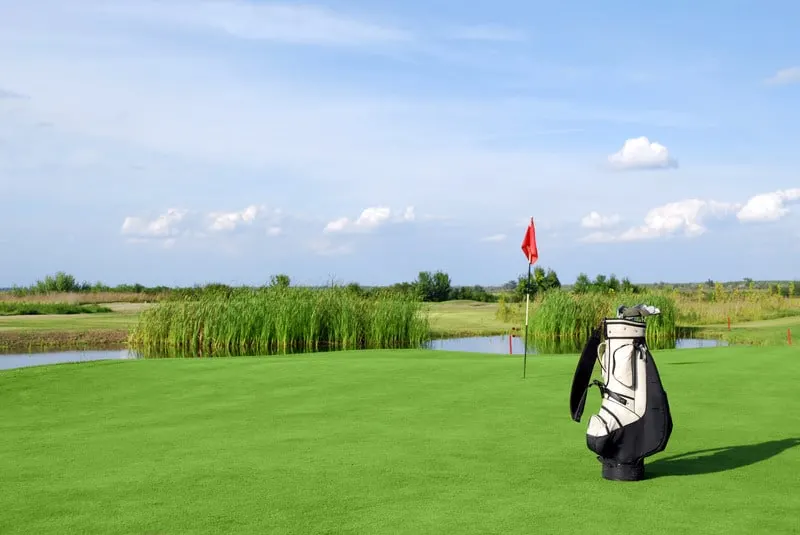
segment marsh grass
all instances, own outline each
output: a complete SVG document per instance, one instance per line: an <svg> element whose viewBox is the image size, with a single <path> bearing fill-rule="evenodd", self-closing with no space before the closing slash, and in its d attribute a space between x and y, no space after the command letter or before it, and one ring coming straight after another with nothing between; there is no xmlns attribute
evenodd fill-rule
<svg viewBox="0 0 800 535"><path fill-rule="evenodd" d="M724 324L729 317L733 323L773 319L800 315L800 298L794 297L786 297L765 292L739 292L735 291L725 293L721 295L710 294L676 294L675 299L679 311L678 320L682 325L697 325Z"/></svg>
<svg viewBox="0 0 800 535"><path fill-rule="evenodd" d="M113 312L110 308L93 304L77 304L61 302L42 303L38 302L10 301L0 301L0 316L37 315L58 315L77 314L98 313Z"/></svg>
<svg viewBox="0 0 800 535"><path fill-rule="evenodd" d="M534 346L539 353L552 353L573 352L581 349L593 330L600 325L601 319L616 317L616 310L619 305L624 304L631 306L641 303L656 306L661 310L661 314L647 318L647 341L651 348L656 349L674 347L678 332L676 324L676 306L673 298L667 294L650 292L632 294L624 293L608 294L594 293L576 294L560 290L552 290L537 298L532 305L529 326L529 345Z"/></svg>
<svg viewBox="0 0 800 535"><path fill-rule="evenodd" d="M417 347L429 338L429 321L420 301L406 295L387 291L374 297L362 297L345 288L333 287L318 289L273 287L256 289L240 289L223 295L205 294L196 299L168 300L154 305L141 313L129 336L129 345L146 356L171 356L178 353L184 356L245 355L338 349L393 348Z"/></svg>

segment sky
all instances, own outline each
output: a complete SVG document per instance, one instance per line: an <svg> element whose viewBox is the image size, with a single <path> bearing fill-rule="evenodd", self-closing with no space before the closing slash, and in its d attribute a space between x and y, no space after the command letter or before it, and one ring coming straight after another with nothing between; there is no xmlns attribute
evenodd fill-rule
<svg viewBox="0 0 800 535"><path fill-rule="evenodd" d="M356 283L371 285L413 280L419 271L444 270L456 285L498 285L528 271L520 245L530 218L534 218L540 266L554 269L565 284L580 274L615 274L639 282L800 278L800 32L800 3L787 1L624 2L501 0L467 3L450 0L275 2L251 0L0 0L0 251L0 286L25 285L61 269L89 282L188 285L208 283L261 284L277 273L288 273L295 284Z"/></svg>

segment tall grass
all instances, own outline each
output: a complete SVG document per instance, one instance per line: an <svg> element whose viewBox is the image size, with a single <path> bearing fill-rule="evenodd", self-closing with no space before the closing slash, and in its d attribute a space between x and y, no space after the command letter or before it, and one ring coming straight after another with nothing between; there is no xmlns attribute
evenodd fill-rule
<svg viewBox="0 0 800 535"><path fill-rule="evenodd" d="M575 294L560 290L552 290L537 298L533 304L529 324L529 344L534 346L540 352L571 352L581 348L591 333L600 323L603 318L616 317L617 307L622 304L632 306L641 303L656 306L661 310L661 314L647 318L647 343L654 349L673 347L677 337L676 310L674 299L667 294L654 292L605 294L595 293Z"/></svg>
<svg viewBox="0 0 800 535"><path fill-rule="evenodd" d="M679 312L678 321L683 325L697 325L720 324L726 323L729 317L733 323L739 322L771 319L796 315L800 315L800 298L794 297L786 297L765 292L739 292L735 290L731 292L698 292L691 294L676 294L675 298Z"/></svg>
<svg viewBox="0 0 800 535"><path fill-rule="evenodd" d="M241 289L221 295L209 293L191 299L163 301L142 312L129 337L130 346L148 356L181 354L186 355L228 355L261 354L328 349L390 348L417 346L428 340L429 321L420 301L409 296L387 291L374 297L362 297L345 288L335 287L320 289L269 287L256 289Z"/></svg>

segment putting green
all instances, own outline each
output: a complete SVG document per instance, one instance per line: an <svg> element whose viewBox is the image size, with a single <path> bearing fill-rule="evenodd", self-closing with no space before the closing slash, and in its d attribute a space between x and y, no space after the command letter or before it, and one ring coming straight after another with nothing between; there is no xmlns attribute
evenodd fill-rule
<svg viewBox="0 0 800 535"><path fill-rule="evenodd" d="M528 357L528 378L523 380L521 357L425 351L363 351L284 357L127 361L59 365L0 372L0 533L412 533L580 533L609 529L631 533L797 533L800 526L800 401L797 395L800 353L795 346L779 348L743 347L661 351L654 353L672 406L675 429L667 451L647 460L648 480L632 483L602 481L599 464L585 445L586 423L599 404L599 394L593 389L581 424L569 420L568 395L577 356Z"/></svg>

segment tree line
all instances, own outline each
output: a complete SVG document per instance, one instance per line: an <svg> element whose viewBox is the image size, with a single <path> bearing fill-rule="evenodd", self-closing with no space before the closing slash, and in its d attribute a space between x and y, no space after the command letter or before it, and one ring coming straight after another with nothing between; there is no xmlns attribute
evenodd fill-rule
<svg viewBox="0 0 800 535"><path fill-rule="evenodd" d="M430 271L420 271L414 280L383 286L366 287L354 282L344 285L350 290L361 295L377 294L386 290L412 294L426 302L438 302L452 300L471 300L485 302L497 302L502 295L505 302L519 302L524 300L527 292L533 298L549 290L562 288L562 283L554 269L537 266L532 270L530 283L525 272L497 288L478 285L464 286L453 285L450 275L442 270ZM111 286L100 283L77 282L76 276L60 271L42 279L27 287L13 287L10 292L19 296L58 293L75 293L106 292L154 295L174 294L187 296L209 291L228 295L233 288L224 284L214 283L183 288L160 286L147 287L141 284L123 284ZM598 274L592 279L585 273L580 273L569 289L572 293L639 293L644 286L634 284L626 277L620 279L614 274L608 275ZM796 298L800 282L776 283L772 282L759 285L751 279L744 279L743 287L751 291L761 287L773 294ZM269 277L268 281L259 287L289 287L292 283L290 276L280 272ZM708 280L704 283L692 285L682 291L697 291L706 286L709 290L707 296L719 291L723 283ZM666 287L665 283L650 286Z"/></svg>

